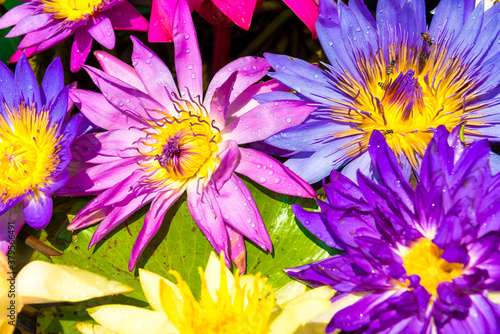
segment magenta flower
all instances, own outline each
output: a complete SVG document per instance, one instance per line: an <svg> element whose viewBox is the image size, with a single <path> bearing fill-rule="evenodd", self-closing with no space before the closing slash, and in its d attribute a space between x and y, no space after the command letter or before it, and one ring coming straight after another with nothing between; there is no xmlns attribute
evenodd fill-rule
<svg viewBox="0 0 500 334"><path fill-rule="evenodd" d="M19 45L17 50L9 61L16 62L23 53L28 57L34 54L53 47L73 34L75 34L71 52L71 71L75 72L79 70L84 63L91 49L93 39L108 49L113 49L115 45L115 38L114 29L121 30L148 31L148 22L131 4L123 0L98 0L78 1L56 0L31 0L12 9L0 18L0 29L15 25L5 37L13 37L27 34Z"/></svg>
<svg viewBox="0 0 500 334"><path fill-rule="evenodd" d="M175 13L174 38L178 90L169 70L161 60L138 40L133 37L132 67L104 52L95 52L104 71L89 67L84 67L104 95L74 88L70 93L72 100L91 121L107 131L83 136L73 144L74 159L91 166L71 178L61 194L70 195L99 194L75 218L69 228L75 230L102 220L91 241L92 246L139 208L152 202L130 257L129 270L133 268L145 247L158 230L168 209L186 190L190 213L217 252L225 251L227 264L230 258L242 271L245 267L245 249L242 234L265 250L272 250L272 244L252 196L245 184L233 172L241 173L271 190L290 195L314 196L311 187L276 160L263 153L237 145L262 140L281 130L302 122L315 107L301 101L283 101L281 107L269 112L272 102L259 105L252 97L256 93L276 91L285 88L274 81L251 86L267 73L269 66L263 58L245 57L229 64L216 74L203 99L202 82L202 65L195 32L187 2L183 0L178 3Z"/></svg>
<svg viewBox="0 0 500 334"><path fill-rule="evenodd" d="M248 30L250 26L254 10L259 7L264 0L241 0L237 1L229 0L188 0L191 11L195 10L205 17L210 18L205 9L210 7L206 2L211 2L236 25L243 29ZM177 0L153 0L153 4L150 22L149 33L149 42L172 42L173 38L173 22L174 10ZM283 0L297 15L306 25L312 32L313 38L317 38L315 27L315 23L318 16L318 6L316 0Z"/></svg>

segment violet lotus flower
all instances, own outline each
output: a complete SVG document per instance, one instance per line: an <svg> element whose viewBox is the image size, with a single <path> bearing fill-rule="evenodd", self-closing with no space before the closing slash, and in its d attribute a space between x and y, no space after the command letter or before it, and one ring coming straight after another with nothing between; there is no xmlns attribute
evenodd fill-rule
<svg viewBox="0 0 500 334"><path fill-rule="evenodd" d="M114 29L119 30L148 31L148 22L131 4L124 0L94 0L82 1L52 0L31 0L12 9L0 18L0 29L15 25L5 37L13 37L27 34L20 43L17 50L9 61L16 62L23 53L28 57L34 54L53 47L72 35L75 34L71 52L71 71L76 72L80 70L86 59L91 49L93 39L108 49L113 49L115 45L115 36Z"/></svg>
<svg viewBox="0 0 500 334"><path fill-rule="evenodd" d="M346 252L318 262L287 270L288 274L314 286L329 285L339 292L333 300L333 308L338 310L327 327L327 333L337 329L354 333L498 333L500 329L500 307L496 296L500 289L500 237L499 228L500 174L492 175L489 165L489 145L487 140L475 141L467 149L459 136L460 126L449 135L445 127L439 126L424 155L419 177L420 181L413 190L401 170L396 157L381 133L374 132L370 140L369 153L374 163L375 182L358 171L357 176L358 185L337 171L331 171L331 185L325 185L327 202L319 202L322 213L308 212L296 205L293 209L298 218L306 228L328 244L345 250Z"/></svg>
<svg viewBox="0 0 500 334"><path fill-rule="evenodd" d="M84 67L103 94L77 89L71 91L71 98L84 115L106 132L88 134L78 139L73 146L74 160L93 165L71 178L66 187L58 194L73 195L99 194L75 218L69 227L72 231L102 221L95 232L90 244L92 246L139 208L152 201L151 208L145 217L144 225L133 247L129 264L131 271L146 246L158 230L168 209L186 190L189 209L194 219L217 252L224 250L228 264L230 259L243 271L245 266L245 248L242 234L265 250L272 250L272 244L252 196L245 184L233 172L240 173L273 191L296 196L315 196L312 188L275 159L261 152L237 145L261 140L278 131L302 122L315 107L301 101L283 101L280 108L271 108L275 103L260 104L251 98L256 93L287 89L273 81L250 86L266 75L269 65L263 58L247 57L232 62L215 75L203 99L202 76L202 65L195 32L187 2L182 0L176 6L174 29L175 61L179 91L169 70L156 54L133 37L132 67L104 52L95 52L104 71L86 66Z"/></svg>
<svg viewBox="0 0 500 334"><path fill-rule="evenodd" d="M369 139L375 130L385 134L388 144L394 151L407 177L419 169L424 152L437 127L444 124L449 130L465 122L464 134L467 142L484 138L496 142L500 140L499 114L500 92L496 87L500 84L500 45L497 41L500 25L499 20L500 6L494 6L485 12L482 1L475 9L474 0L442 0L437 7L430 28L426 24L425 0L378 0L376 21L361 0L350 0L348 5L325 0L320 2L317 32L330 65L324 63L325 70L301 60L281 55L265 55L275 71L269 75L297 93L275 93L259 97L260 102L295 98L321 104L305 123L276 134L266 141L270 144L296 153L284 164L311 184L328 176L331 170L342 168L342 173L355 181L358 168L371 174L368 150ZM492 158L498 164L498 157L492 154Z"/></svg>
<svg viewBox="0 0 500 334"><path fill-rule="evenodd" d="M13 241L10 236L17 234L25 222L35 229L43 229L50 222L53 207L51 195L65 184L69 176L67 168L71 160L70 146L79 131L82 118L80 114L68 120L68 87L64 85L63 68L58 57L48 66L40 89L27 58L21 55L14 76L4 64L0 62L0 149L1 153L0 162L0 248L6 254Z"/></svg>
<svg viewBox="0 0 500 334"><path fill-rule="evenodd" d="M207 16L203 7L207 7L207 2L211 2L236 25L243 29L248 30L251 23L253 12L259 7L263 0L241 0L237 1L229 0L188 0L190 8L199 12L203 17ZM174 10L177 0L153 0L152 10L149 29L149 42L172 42L173 38L173 24ZM315 0L283 0L307 26L311 31L314 39L316 37L315 23L318 16L318 6Z"/></svg>

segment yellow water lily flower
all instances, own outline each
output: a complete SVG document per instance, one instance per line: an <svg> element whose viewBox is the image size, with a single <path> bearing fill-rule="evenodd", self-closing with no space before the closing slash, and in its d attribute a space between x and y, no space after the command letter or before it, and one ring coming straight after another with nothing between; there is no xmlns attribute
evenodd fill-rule
<svg viewBox="0 0 500 334"><path fill-rule="evenodd" d="M17 315L25 304L48 303L65 301L72 302L82 301L88 299L134 291L131 287L79 268L40 261L33 261L26 265L16 276L5 254L0 251L0 308L8 312L0 312L0 334L9 334L14 332Z"/></svg>
<svg viewBox="0 0 500 334"><path fill-rule="evenodd" d="M177 284L146 270L139 270L142 289L153 310L123 305L106 305L88 309L89 314L99 325L79 323L75 326L81 333L120 334L139 334L143 333L158 334L180 333L185 334L197 333L218 334L258 334L293 333L320 313L329 311L332 305L330 301L335 291L328 287L321 287L305 292L305 286L294 282L275 292L260 274L252 275L235 276L225 267L223 254L219 260L212 252L205 271L199 268L202 285L201 290L201 301L196 300L187 284L176 270L170 272L177 278Z"/></svg>

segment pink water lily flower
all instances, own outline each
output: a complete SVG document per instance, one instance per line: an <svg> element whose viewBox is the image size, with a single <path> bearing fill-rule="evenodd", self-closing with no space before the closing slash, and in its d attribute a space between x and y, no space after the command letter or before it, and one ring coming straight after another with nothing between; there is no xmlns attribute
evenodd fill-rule
<svg viewBox="0 0 500 334"><path fill-rule="evenodd" d="M187 0L191 11L195 10L205 17L204 13L207 6L206 2L211 2L224 14L239 27L248 31L251 23L253 13L260 5L265 0ZM173 38L173 25L174 11L177 0L153 0L152 10L149 29L149 42L172 42ZM296 14L306 25L311 31L314 39L316 37L315 23L318 16L318 7L317 0L283 0Z"/></svg>
<svg viewBox="0 0 500 334"><path fill-rule="evenodd" d="M53 47L72 35L75 34L71 52L71 71L75 72L81 69L91 49L93 39L108 49L113 49L115 45L115 36L114 29L119 30L148 31L148 22L131 4L123 0L89 0L85 1L51 0L30 0L14 8L0 18L0 29L15 25L5 37L13 37L26 35L19 45L18 49L10 59L9 62L17 62L23 53L28 57L34 54Z"/></svg>
<svg viewBox="0 0 500 334"><path fill-rule="evenodd" d="M216 74L203 98L202 66L196 35L187 1L181 0L176 7L174 25L175 62L179 91L169 70L159 57L133 37L132 67L104 52L95 52L104 71L89 66L84 67L103 94L73 88L70 94L75 104L88 119L107 131L84 135L74 143L72 151L75 160L87 164L88 168L73 176L59 195L80 195L99 194L74 219L69 227L72 231L101 221L91 241L92 246L139 208L151 202L151 207L131 252L129 270L133 269L140 255L158 230L166 212L186 190L189 210L200 228L218 253L225 251L227 265L231 259L242 272L245 268L245 253L243 235L265 250L272 250L272 244L255 202L248 188L234 172L240 173L273 191L289 195L313 197L314 193L310 186L275 159L258 151L237 145L262 140L279 131L302 122L315 107L301 101L282 101L280 109L272 102L260 104L251 98L255 94L286 89L275 81L252 85L266 75L269 65L265 59L254 57L245 57L231 63Z"/></svg>

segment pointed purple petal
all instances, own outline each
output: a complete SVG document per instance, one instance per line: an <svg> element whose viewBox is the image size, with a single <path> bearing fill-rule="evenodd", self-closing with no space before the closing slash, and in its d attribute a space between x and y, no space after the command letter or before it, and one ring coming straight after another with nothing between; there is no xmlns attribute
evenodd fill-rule
<svg viewBox="0 0 500 334"><path fill-rule="evenodd" d="M272 244L266 228L263 222L252 195L244 183L237 176L233 174L231 178L226 182L223 188L219 190L220 196L216 200L222 212L222 216L225 223L230 225L233 228L258 245L264 250L268 250L272 251Z"/></svg>
<svg viewBox="0 0 500 334"><path fill-rule="evenodd" d="M91 36L100 44L109 49L113 49L115 46L115 36L112 24L109 18L102 14L97 16L93 16L91 21L89 21L88 26L88 31Z"/></svg>
<svg viewBox="0 0 500 334"><path fill-rule="evenodd" d="M249 56L240 58L232 62L225 66L215 74L208 87L204 101L205 106L210 102L215 91L219 87L235 72L237 72L236 80L233 86L233 90L229 98L229 102L231 103L246 89L258 81L266 75L270 67L269 63L263 58Z"/></svg>
<svg viewBox="0 0 500 334"><path fill-rule="evenodd" d="M88 31L87 32L87 27L83 26L76 30L72 46L71 55L71 61L70 68L72 72L78 72L82 66L85 62L91 49L92 43L92 38Z"/></svg>
<svg viewBox="0 0 500 334"><path fill-rule="evenodd" d="M32 14L26 17L25 17L16 24L5 37L9 38L26 34L32 31L35 31L51 23L52 19L50 14L43 13L39 14Z"/></svg>
<svg viewBox="0 0 500 334"><path fill-rule="evenodd" d="M203 90L202 81L203 77L201 58L199 50L197 38L191 16L191 12L186 0L179 0L175 9L173 33L175 49L175 63L179 90L182 96L187 93L186 89L188 89L192 97L200 96L200 99L203 95Z"/></svg>
<svg viewBox="0 0 500 334"><path fill-rule="evenodd" d="M41 96L43 104L50 104L52 101L60 92L64 87L64 73L61 61L59 57L56 57L47 68L42 81L41 90Z"/></svg>
<svg viewBox="0 0 500 334"><path fill-rule="evenodd" d="M162 104L165 112L170 113L174 110L172 101L169 95L172 93L178 94L177 88L171 73L169 69L160 58L136 38L132 36L131 38L133 42L134 48L132 56L132 62L147 91L154 99Z"/></svg>
<svg viewBox="0 0 500 334"><path fill-rule="evenodd" d="M231 140L227 140L219 144L219 152L218 158L220 158L220 164L212 176L212 180L214 180L216 185L216 189L221 189L228 179L230 179L237 165L240 160L240 153L239 148L236 142Z"/></svg>
<svg viewBox="0 0 500 334"><path fill-rule="evenodd" d="M246 148L240 148L241 155L241 159L235 171L245 175L261 185L276 192L294 196L308 197L313 198L315 195L314 191L310 185L277 160L262 152Z"/></svg>
<svg viewBox="0 0 500 334"><path fill-rule="evenodd" d="M9 249L14 243L16 239L12 239L12 234L15 238L25 222L22 209L22 204L17 204L6 212L0 216L0 249L3 253L7 254Z"/></svg>
<svg viewBox="0 0 500 334"><path fill-rule="evenodd" d="M226 228L222 218L222 214L219 206L215 199L212 189L209 187L203 190L203 196L198 193L196 182L192 182L187 188L188 204L189 210L193 218L201 230L218 253L224 250L226 264L230 266L229 251L229 242Z"/></svg>
<svg viewBox="0 0 500 334"><path fill-rule="evenodd" d="M28 2L15 7L5 13L0 19L0 29L6 28L16 24L25 18L29 15L33 13L34 10L38 5L32 2Z"/></svg>
<svg viewBox="0 0 500 334"><path fill-rule="evenodd" d="M144 224L135 242L131 252L128 269L132 271L145 248L154 236L162 224L164 216L168 210L184 192L185 188L179 188L181 189L176 189L171 192L163 194L155 201L151 205L151 210L145 215Z"/></svg>
<svg viewBox="0 0 500 334"><path fill-rule="evenodd" d="M104 129L109 130L114 130L127 129L131 127L141 128L143 125L140 120L140 117L128 113L126 114L117 109L109 103L103 95L95 92L77 89L70 89L70 98L76 106L91 122Z"/></svg>
<svg viewBox="0 0 500 334"><path fill-rule="evenodd" d="M209 111L211 120L215 121L215 126L222 130L225 127L227 114L227 109L230 103L229 100L237 76L237 72L233 72L233 74L219 87L215 91L210 102L210 107Z"/></svg>
<svg viewBox="0 0 500 334"><path fill-rule="evenodd" d="M28 106L34 103L35 107L41 108L41 98L38 83L35 76L33 71L26 57L22 56L17 64L14 76L14 83L17 89L18 95L18 101L22 101Z"/></svg>
<svg viewBox="0 0 500 334"><path fill-rule="evenodd" d="M104 72L114 77L120 78L124 82L138 89L143 92L146 92L146 89L134 68L108 53L103 51L95 51L94 54L102 68Z"/></svg>

